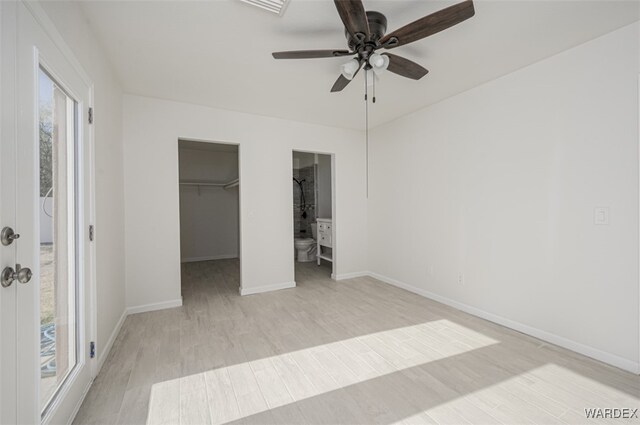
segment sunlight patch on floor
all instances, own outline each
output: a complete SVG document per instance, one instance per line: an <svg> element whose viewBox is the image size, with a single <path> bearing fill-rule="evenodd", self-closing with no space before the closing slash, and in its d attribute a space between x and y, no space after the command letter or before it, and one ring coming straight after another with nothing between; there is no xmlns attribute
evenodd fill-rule
<svg viewBox="0 0 640 425"><path fill-rule="evenodd" d="M437 320L430 322L379 332L252 361L241 363L155 384L151 390L147 424L194 423L224 423L273 409L410 368L500 343L492 338L448 320Z"/></svg>
<svg viewBox="0 0 640 425"><path fill-rule="evenodd" d="M606 384L589 378L559 365L551 363L524 371L510 378L434 407L424 412L431 418L439 423L457 423L456 416L463 412L476 418L481 423L511 423L519 419L524 422L551 424L582 424L586 422L585 409L597 407L607 408L640 408L640 391L637 398Z"/></svg>

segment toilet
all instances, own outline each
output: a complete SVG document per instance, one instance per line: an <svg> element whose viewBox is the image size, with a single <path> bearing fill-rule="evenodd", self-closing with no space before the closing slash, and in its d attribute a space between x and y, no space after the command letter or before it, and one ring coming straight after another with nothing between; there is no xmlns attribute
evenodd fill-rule
<svg viewBox="0 0 640 425"><path fill-rule="evenodd" d="M311 224L313 238L294 238L294 245L298 262L309 262L316 261L316 257L317 245L316 241L317 235L317 226L316 222Z"/></svg>

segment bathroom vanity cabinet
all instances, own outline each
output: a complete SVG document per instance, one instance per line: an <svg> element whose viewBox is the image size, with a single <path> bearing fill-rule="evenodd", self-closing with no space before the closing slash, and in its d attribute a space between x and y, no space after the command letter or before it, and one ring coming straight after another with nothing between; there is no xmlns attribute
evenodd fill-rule
<svg viewBox="0 0 640 425"><path fill-rule="evenodd" d="M322 259L332 262L333 260L333 230L332 219L317 218L317 264L320 265Z"/></svg>

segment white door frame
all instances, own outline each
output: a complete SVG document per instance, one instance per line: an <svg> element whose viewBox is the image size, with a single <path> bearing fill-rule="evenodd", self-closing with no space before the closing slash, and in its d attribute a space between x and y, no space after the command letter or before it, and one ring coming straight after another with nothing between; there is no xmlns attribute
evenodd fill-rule
<svg viewBox="0 0 640 425"><path fill-rule="evenodd" d="M15 182L18 204L31 205L38 186L38 178L34 170L38 171L37 126L37 72L41 64L78 102L78 121L81 145L78 152L82 179L77 185L83 212L78 218L78 234L76 239L82 241L80 279L83 284L78 294L85 319L79 326L80 341L78 367L66 381L71 384L82 374L81 381L87 385L64 385L45 417L41 418L39 393L40 375L39 348L39 283L36 252L39 244L37 237L39 225L34 210L5 224L7 193L2 193L4 201L0 213L4 225L18 226L22 237L16 246L17 254L15 259L3 252L2 267L28 258L33 261L34 275L31 282L23 286L14 283L12 291L3 291L0 301L4 306L15 292L17 343L14 351L19 352L19 359L6 356L5 349L0 354L0 370L2 405L0 422L19 423L67 423L73 418L95 375L96 359L88 360L88 340L95 341L96 329L95 246L87 241L88 224L95 224L94 192L95 194L93 128L86 123L87 107L93 104L93 84L42 8L38 3L24 0L9 0L0 3L2 75L2 133L3 155L15 145L13 158L32 158L32 165L26 173L18 169L9 177L4 173L0 174L6 190L11 179ZM11 325L3 320L0 324L3 337L10 332ZM16 365L15 381L8 368ZM73 92L81 86L82 93Z"/></svg>
<svg viewBox="0 0 640 425"><path fill-rule="evenodd" d="M330 278L337 281L338 262L336 234L337 219L336 208L336 175L336 154L333 152L325 152L293 148L290 155L291 163L291 169L293 174L293 154L296 152L320 155L327 155L331 157L331 182L332 234L332 272ZM292 240L292 247L295 239L295 224L293 220L293 215L290 215L291 227L294 236ZM292 275L295 281L295 258L294 258ZM291 206L294 202L294 196L292 190L291 195Z"/></svg>
<svg viewBox="0 0 640 425"><path fill-rule="evenodd" d="M15 201L16 193L15 176L16 138L15 78L16 74L14 66L0 66L0 227L9 226L15 228ZM7 424L17 423L17 351L6 344L0 344L0 423ZM0 3L0 64L15 64L17 24L16 13L16 4L12 2ZM0 288L0 337L2 341L17 341L17 327L16 323L17 313L17 286L13 285L7 288ZM0 268L16 265L15 248L0 246Z"/></svg>
<svg viewBox="0 0 640 425"><path fill-rule="evenodd" d="M238 242L239 277L239 286L238 291L241 292L243 279L242 276L242 230L243 226L242 221L242 203L241 198L242 182L241 177L242 173L241 154L242 147L240 143L234 142L218 141L201 139L178 137L176 143L177 143L176 156L176 162L178 166L178 180L179 180L180 173L179 150L179 145L180 141L186 141L202 143L216 144L236 146L237 148L238 174ZM181 232L182 226L180 214L178 214L178 223L179 235ZM178 181L178 200L180 205L181 193L180 182ZM182 267L182 254L180 251L179 258L180 267ZM182 283L180 280L180 294L182 300Z"/></svg>

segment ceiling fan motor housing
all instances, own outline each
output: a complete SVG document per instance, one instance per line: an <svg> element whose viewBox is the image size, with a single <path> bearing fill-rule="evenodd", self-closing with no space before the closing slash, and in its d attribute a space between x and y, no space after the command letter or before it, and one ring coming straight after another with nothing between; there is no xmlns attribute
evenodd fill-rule
<svg viewBox="0 0 640 425"><path fill-rule="evenodd" d="M384 14L376 11L366 11L366 14L369 27L370 37L370 41L376 43L386 33L387 27L387 19ZM345 35L347 39L348 45L351 50L356 50L359 44L358 40L354 39L345 28Z"/></svg>

